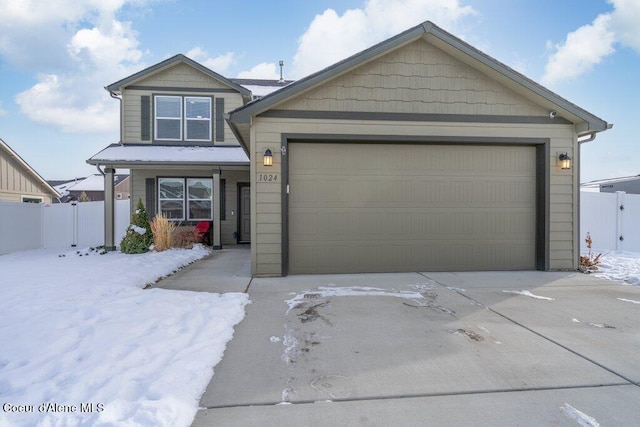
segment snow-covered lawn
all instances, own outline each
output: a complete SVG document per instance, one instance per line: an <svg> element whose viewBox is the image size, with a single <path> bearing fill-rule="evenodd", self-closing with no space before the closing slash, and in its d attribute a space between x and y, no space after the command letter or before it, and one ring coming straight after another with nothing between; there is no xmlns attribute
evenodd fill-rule
<svg viewBox="0 0 640 427"><path fill-rule="evenodd" d="M617 251L604 252L601 258L601 263L593 274L597 276L611 280L623 282L634 285L640 285L640 253Z"/></svg>
<svg viewBox="0 0 640 427"><path fill-rule="evenodd" d="M71 251L36 250L0 256L0 406L0 425L15 426L134 425L157 426L188 426L195 415L199 399L213 375L213 368L221 359L227 343L233 337L233 326L243 319L248 296L240 293L216 294L156 289L142 290L145 285L207 255L209 250L198 244L193 250L176 249L137 255L110 253L103 255L91 250Z"/></svg>

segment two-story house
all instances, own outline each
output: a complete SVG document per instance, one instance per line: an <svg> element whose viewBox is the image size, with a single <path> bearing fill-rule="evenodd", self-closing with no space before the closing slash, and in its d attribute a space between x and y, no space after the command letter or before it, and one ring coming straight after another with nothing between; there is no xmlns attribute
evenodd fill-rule
<svg viewBox="0 0 640 427"><path fill-rule="evenodd" d="M249 158L224 118L227 113L261 96L290 83L290 81L256 80L237 80L253 89L259 95L253 95L249 89L207 68L183 55L177 55L105 87L113 98L120 100L120 142L107 147L89 159L88 163L104 168L107 192L112 191L115 168L130 169L130 190L133 210L141 198L151 218L159 211L180 225L194 225L201 221L212 221L212 246L219 248L224 244L250 242ZM111 196L104 196L107 201L105 245L112 249L116 244L111 236Z"/></svg>
<svg viewBox="0 0 640 427"><path fill-rule="evenodd" d="M265 95L251 102L252 92L180 55L106 87L114 97L122 99L122 141L88 160L105 167L107 182L112 180L115 167L131 168L133 203L141 197L152 214L159 210L177 221L214 220L214 244L251 240L252 274L262 276L325 273L509 270L575 270L579 264L579 186L580 146L613 126L431 23L425 22L326 68ZM107 211L107 228L113 223Z"/></svg>

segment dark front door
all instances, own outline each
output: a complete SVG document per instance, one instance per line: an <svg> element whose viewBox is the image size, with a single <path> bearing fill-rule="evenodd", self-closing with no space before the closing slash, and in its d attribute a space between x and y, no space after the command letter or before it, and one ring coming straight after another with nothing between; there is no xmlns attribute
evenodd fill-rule
<svg viewBox="0 0 640 427"><path fill-rule="evenodd" d="M239 215L238 219L239 223L238 228L238 243L249 243L251 240L251 219L250 212L251 214L250 205L250 186L247 184L239 184L239 201L238 199L239 206L238 210Z"/></svg>

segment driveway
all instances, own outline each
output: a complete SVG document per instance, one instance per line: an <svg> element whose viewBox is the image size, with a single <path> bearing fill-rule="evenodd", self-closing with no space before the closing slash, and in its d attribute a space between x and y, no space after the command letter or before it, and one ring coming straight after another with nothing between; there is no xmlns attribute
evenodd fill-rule
<svg viewBox="0 0 640 427"><path fill-rule="evenodd" d="M248 291L253 304L248 306L246 319L239 324L212 381L201 400L194 426L414 425L635 425L640 417L640 332L640 287L626 286L576 273L502 272L498 273L426 273L306 276L253 279Z"/></svg>

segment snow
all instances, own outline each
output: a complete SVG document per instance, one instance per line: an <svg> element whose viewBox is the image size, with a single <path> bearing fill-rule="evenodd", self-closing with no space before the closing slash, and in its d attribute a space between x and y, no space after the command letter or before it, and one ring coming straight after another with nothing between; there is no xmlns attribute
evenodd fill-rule
<svg viewBox="0 0 640 427"><path fill-rule="evenodd" d="M291 309L295 308L303 301L310 296L317 297L353 296L384 296L411 299L420 299L424 296L418 292L389 290L371 287L334 287L332 286L326 287L319 287L315 290L306 292L300 294L296 294L294 298L285 301L289 307L287 314L289 313Z"/></svg>
<svg viewBox="0 0 640 427"><path fill-rule="evenodd" d="M515 294L525 296L536 299L553 301L555 299L553 298L536 295L530 292L531 291L523 290L520 291L516 290L504 290L501 292Z"/></svg>
<svg viewBox="0 0 640 427"><path fill-rule="evenodd" d="M135 232L140 235L144 235L146 232L147 231L146 228L141 227L134 224L130 224L131 229Z"/></svg>
<svg viewBox="0 0 640 427"><path fill-rule="evenodd" d="M567 403L560 408L566 416L570 418L582 427L599 427L600 424L596 421L596 419L586 414L575 408Z"/></svg>
<svg viewBox="0 0 640 427"><path fill-rule="evenodd" d="M282 88L286 86L277 86L255 85L241 85L250 91L251 91L253 96L263 97Z"/></svg>
<svg viewBox="0 0 640 427"><path fill-rule="evenodd" d="M210 253L201 244L190 250L179 249L135 255L112 252L102 255L91 249L65 251L43 250L20 252L0 256L0 343L0 392L2 404L13 405L10 412L0 411L0 425L23 426L114 425L188 426L195 416L199 399L213 375L213 368L221 359L227 343L233 337L233 327L244 318L244 305L249 303L247 295L239 293L218 294L141 288Z"/></svg>
<svg viewBox="0 0 640 427"><path fill-rule="evenodd" d="M601 260L601 264L597 266L598 268L593 274L598 277L606 278L610 280L623 282L635 285L640 285L640 253L621 251L611 251L602 255Z"/></svg>
<svg viewBox="0 0 640 427"><path fill-rule="evenodd" d="M640 304L640 301L638 301L627 299L621 298L617 298L617 300L625 302L627 302L635 304Z"/></svg>
<svg viewBox="0 0 640 427"><path fill-rule="evenodd" d="M230 163L249 164L249 160L242 147L190 146L159 146L113 145L107 147L95 155L89 160L93 163L98 163L102 164L112 162L128 163L132 162L149 163L192 163L196 164L215 163Z"/></svg>

